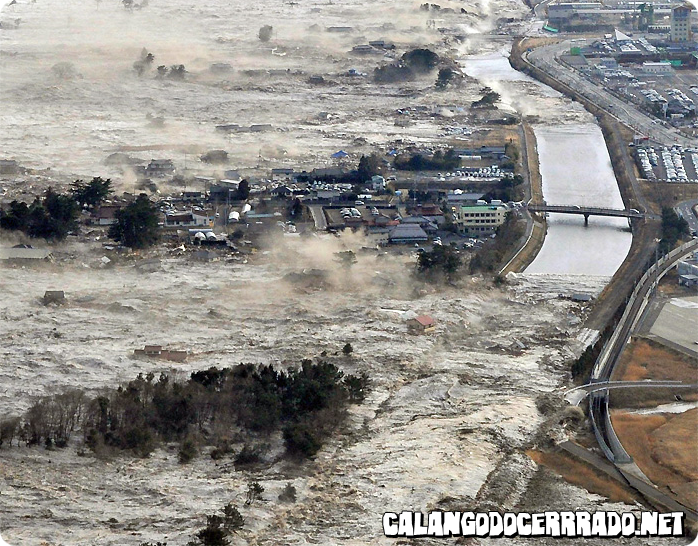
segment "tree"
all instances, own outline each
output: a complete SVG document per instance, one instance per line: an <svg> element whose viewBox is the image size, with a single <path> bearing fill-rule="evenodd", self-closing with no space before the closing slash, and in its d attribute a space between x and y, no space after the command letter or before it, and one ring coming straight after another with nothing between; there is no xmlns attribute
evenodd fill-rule
<svg viewBox="0 0 698 546"><path fill-rule="evenodd" d="M228 503L223 509L224 517L223 524L226 529L230 531L235 532L241 529L244 525L244 519L238 509L232 503ZM263 493L263 487L262 490Z"/></svg>
<svg viewBox="0 0 698 546"><path fill-rule="evenodd" d="M659 244L659 249L662 254L669 252L675 247L677 242L683 237L689 235L690 229L686 220L678 215L672 207L662 207L662 221L661 225L662 231L662 238Z"/></svg>
<svg viewBox="0 0 698 546"><path fill-rule="evenodd" d="M76 202L81 206L87 205L92 208L97 208L108 196L112 191L110 178L105 180L100 177L94 177L87 185L81 180L76 180L73 184L70 190Z"/></svg>
<svg viewBox="0 0 698 546"><path fill-rule="evenodd" d="M181 464L185 464L191 462L196 456L198 454L198 450L195 443L192 439L188 438L182 444L178 453L178 459Z"/></svg>
<svg viewBox="0 0 698 546"><path fill-rule="evenodd" d="M293 218L299 218L302 214L303 210L303 206L302 203L299 198L295 198L292 203L290 213Z"/></svg>
<svg viewBox="0 0 698 546"><path fill-rule="evenodd" d="M440 68L438 75L436 83L436 87L439 89L445 89L450 82L452 81L455 76L455 73L450 67Z"/></svg>
<svg viewBox="0 0 698 546"><path fill-rule="evenodd" d="M403 64L390 64L374 68L374 81L377 83L393 83L411 81L415 79L415 73L410 67Z"/></svg>
<svg viewBox="0 0 698 546"><path fill-rule="evenodd" d="M248 485L246 500L246 504L250 505L256 500L258 499L260 495L264 492L264 488L257 482L253 482Z"/></svg>
<svg viewBox="0 0 698 546"><path fill-rule="evenodd" d="M71 231L77 228L77 219L79 212L79 208L72 196L59 194L49 187L43 198L36 197L31 205L14 201L10 204L9 211L3 211L0 215L0 225L3 229L20 230L32 237L40 237L50 239L62 239Z"/></svg>
<svg viewBox="0 0 698 546"><path fill-rule="evenodd" d="M194 545L199 544L203 546L228 546L230 543L228 539L229 531L224 526L224 518L214 514L207 516L207 525L195 535L198 540L198 542L189 543Z"/></svg>
<svg viewBox="0 0 698 546"><path fill-rule="evenodd" d="M495 103L499 101L501 97L499 94L488 87L484 87L481 91L483 94L482 98L476 101L471 104L471 108L494 108Z"/></svg>
<svg viewBox="0 0 698 546"><path fill-rule="evenodd" d="M285 503L295 503L297 498L297 492L295 487L291 483L287 483L286 485L279 495L278 500Z"/></svg>
<svg viewBox="0 0 698 546"><path fill-rule="evenodd" d="M159 237L158 228L159 212L145 194L140 194L135 201L115 213L116 223L110 227L109 232L110 237L126 246L133 248L144 248L155 244Z"/></svg>
<svg viewBox="0 0 698 546"><path fill-rule="evenodd" d="M249 183L245 178L239 183L236 194L236 199L242 201L247 200L249 196L250 192L250 188Z"/></svg>
<svg viewBox="0 0 698 546"><path fill-rule="evenodd" d="M403 62L414 71L418 73L427 73L433 70L439 63L439 56L431 50L424 48L418 48L405 53L402 58Z"/></svg>
<svg viewBox="0 0 698 546"><path fill-rule="evenodd" d="M186 72L185 66L182 64L177 65L173 65L171 66L167 75L168 78L179 80L183 80L185 78Z"/></svg>
<svg viewBox="0 0 698 546"><path fill-rule="evenodd" d="M272 36L273 32L273 27L269 25L263 25L259 30L258 37L260 41L265 42L269 42Z"/></svg>
<svg viewBox="0 0 698 546"><path fill-rule="evenodd" d="M357 171L359 176L362 181L370 180L375 175L380 174L381 170L381 159L377 154L373 153L368 156L362 155L359 161Z"/></svg>

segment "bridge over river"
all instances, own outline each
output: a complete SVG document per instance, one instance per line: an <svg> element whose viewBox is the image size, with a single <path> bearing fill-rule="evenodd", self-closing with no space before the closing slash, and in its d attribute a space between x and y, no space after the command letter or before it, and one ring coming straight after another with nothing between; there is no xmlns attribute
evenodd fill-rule
<svg viewBox="0 0 698 546"><path fill-rule="evenodd" d="M635 209L625 209L605 208L571 205L528 204L528 210L532 212L574 214L583 215L585 220L585 225L587 225L590 216L619 217L633 219L638 219L645 218L647 215Z"/></svg>

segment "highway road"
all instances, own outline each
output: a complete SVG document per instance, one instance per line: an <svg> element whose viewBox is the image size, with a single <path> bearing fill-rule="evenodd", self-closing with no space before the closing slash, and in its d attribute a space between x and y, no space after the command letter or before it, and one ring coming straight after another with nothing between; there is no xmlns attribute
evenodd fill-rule
<svg viewBox="0 0 698 546"><path fill-rule="evenodd" d="M683 217L688 222L690 230L693 234L694 231L698 235L698 219L695 214L693 210L698 204L698 199L693 199L678 204L675 208L675 210L679 216Z"/></svg>
<svg viewBox="0 0 698 546"><path fill-rule="evenodd" d="M576 44L569 39L555 44L536 48L529 52L524 53L524 58L529 62L547 73L556 79L576 90L623 123L631 127L639 133L648 136L654 141L668 146L676 144L687 147L695 145L695 140L684 136L674 128L662 126L658 121L639 111L633 106L600 87L572 69L565 66L558 61L560 56L568 52Z"/></svg>

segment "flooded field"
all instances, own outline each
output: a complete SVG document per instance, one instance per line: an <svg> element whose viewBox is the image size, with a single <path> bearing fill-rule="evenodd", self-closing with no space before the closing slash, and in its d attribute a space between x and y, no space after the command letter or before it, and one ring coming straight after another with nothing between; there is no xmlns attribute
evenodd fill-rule
<svg viewBox="0 0 698 546"><path fill-rule="evenodd" d="M319 453L317 460L300 466L272 458L264 470L235 472L230 464L217 464L204 453L190 467L177 464L175 451L159 451L146 461L125 456L105 461L76 456L75 447L50 453L42 448L4 448L0 449L2 534L11 544L123 545L164 538L179 546L204 517L230 500L238 502L248 523L234 543L301 544L308 540L337 544L380 543L380 514L389 507L427 509L448 496L467 506L508 453L531 443L543 418L536 407L537 396L554 392L567 375L567 360L576 350L577 306L569 302L532 295L531 287L505 293L482 283L423 295L402 260L363 258L349 270L338 268L331 255L340 247L334 239L310 244L283 245L251 264L202 264L164 256L158 270L146 274L127 264L99 270L97 250L85 257L85 265L57 265L31 271L19 268L3 270L4 296L0 302L1 414L19 414L38 396L78 386L93 394L143 373L169 371L185 376L194 370L247 362L288 366L325 351L346 373L368 372L372 390L364 404L352 407L348 430ZM193 353L185 364L133 359L133 350L146 344L161 344ZM303 290L284 280L285 273L305 267L329 271L330 285L324 289ZM437 321L437 333L425 336L406 335L404 312L430 313ZM265 487L264 501L249 507L243 505L245 485L254 478ZM536 470L534 463L522 461L516 467L517 499ZM290 480L298 488L299 502L291 508L275 500L280 490ZM44 307L39 300L47 288L66 291L67 305ZM352 357L334 356L347 341L355 347ZM378 276L394 279L392 288L365 280ZM492 497L489 501L504 504L514 501ZM587 496L576 492L575 507Z"/></svg>

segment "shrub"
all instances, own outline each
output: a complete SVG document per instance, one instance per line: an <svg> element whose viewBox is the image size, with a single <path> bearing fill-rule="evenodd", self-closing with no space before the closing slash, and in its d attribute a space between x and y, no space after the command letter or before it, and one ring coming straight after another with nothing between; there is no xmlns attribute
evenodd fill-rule
<svg viewBox="0 0 698 546"><path fill-rule="evenodd" d="M178 453L178 459L181 464L185 464L190 462L198 455L198 450L195 442L191 439L186 439L182 444Z"/></svg>
<svg viewBox="0 0 698 546"><path fill-rule="evenodd" d="M234 462L235 466L240 466L249 465L257 463L261 461L261 451L259 447L255 447L245 444L239 453L235 456Z"/></svg>
<svg viewBox="0 0 698 546"><path fill-rule="evenodd" d="M297 499L297 492L295 487L289 482L282 490L278 497L280 502L289 503L295 503Z"/></svg>

